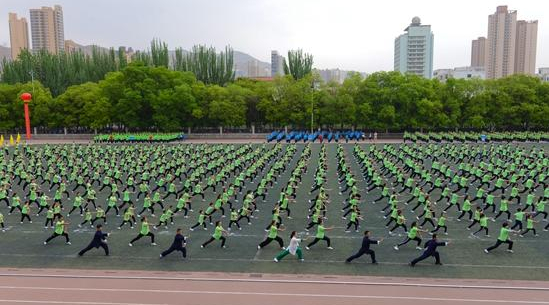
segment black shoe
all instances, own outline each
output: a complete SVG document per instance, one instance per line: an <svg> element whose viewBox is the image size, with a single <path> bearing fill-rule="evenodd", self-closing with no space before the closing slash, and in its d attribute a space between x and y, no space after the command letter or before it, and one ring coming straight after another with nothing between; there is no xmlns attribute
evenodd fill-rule
<svg viewBox="0 0 549 305"><path fill-rule="evenodd" d="M376 261L372 262L372 264L377 265L378 263L379 262Z"/></svg>
<svg viewBox="0 0 549 305"><path fill-rule="evenodd" d="M442 263L438 262L434 264L438 265L444 265Z"/></svg>
<svg viewBox="0 0 549 305"><path fill-rule="evenodd" d="M415 264L411 263L409 263L410 268L411 267L415 267Z"/></svg>

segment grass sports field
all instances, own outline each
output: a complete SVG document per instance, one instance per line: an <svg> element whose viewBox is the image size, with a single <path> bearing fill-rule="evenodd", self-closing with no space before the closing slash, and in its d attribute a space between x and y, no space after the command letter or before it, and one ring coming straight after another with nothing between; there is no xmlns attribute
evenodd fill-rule
<svg viewBox="0 0 549 305"><path fill-rule="evenodd" d="M108 239L111 255L105 258L102 250L92 250L82 257L76 256L77 252L88 244L96 230L88 226L77 228L83 218L76 212L66 219L72 223L68 230L72 245L66 245L60 236L47 245L42 242L53 233L53 229L44 229L45 215L36 216L36 206L31 209L32 223L19 224L20 215L18 211L8 216L8 209L4 203L0 203L0 210L5 216L6 232L0 234L0 267L107 269L181 271L205 271L269 273L363 275L421 277L477 278L549 280L549 232L543 232L546 222L535 223L539 238L529 234L523 238L511 235L515 242L513 254L506 252L503 246L487 255L482 250L493 244L498 236L503 218L488 222L491 237L472 237L466 228L468 221L456 222L459 212L453 207L447 214L448 236L440 234L440 240L449 241L451 245L438 248L444 266L435 266L432 257L412 268L407 265L410 260L421 254L412 242L395 251L392 247L407 237L401 230L400 235L389 236L381 210L385 206L387 199L373 205L372 200L380 196L381 190L377 189L367 194L364 190L371 186L364 181L360 166L353 154L353 144L342 144L347 165L356 178L362 199L359 205L364 219L360 221L360 232L345 233L346 220L342 219L342 203L349 195L339 195L337 144L326 144L327 167L325 185L330 198L325 223L327 227L336 226L326 234L332 241L333 250L328 250L322 240L309 251L304 249L304 263L290 255L277 264L272 259L280 251L275 241L260 251L256 247L266 236L265 228L271 219L271 209L278 200L280 189L285 186L306 145L298 143L285 170L272 188L267 187L268 194L264 202L258 197L255 201L260 211L254 213L251 226L241 220L242 230L232 230L227 240L227 248L221 249L217 241L202 250L199 245L211 237L213 226L208 225L208 230L189 231L189 227L196 223L198 210L207 206L219 193L219 186L216 193L209 189L205 191L205 201L195 197L192 201L193 211L188 219L176 214L175 224L153 230L158 246L151 246L146 237L129 247L128 242L137 235L139 227L117 229L122 219L109 212L104 231L112 233ZM281 213L286 231L279 234L288 245L290 231L297 230L300 236L315 235L315 229L305 233L309 202L314 196L309 194L314 181L321 144L311 144L311 157L306 161L307 169L296 192L296 201L291 203L292 219L287 219L285 213ZM370 230L374 238L385 238L381 245L373 245L379 264L371 266L369 257L365 256L345 265L344 259L358 250L364 229ZM176 227L181 227L188 238L188 258L184 261L176 251L164 259L159 259L159 253L170 246ZM246 181L243 192L256 189L258 183L276 159L272 159L252 182ZM522 148L529 150L535 147L547 150L547 144L509 144L513 149ZM409 226L416 214L409 210L415 203L402 207ZM104 206L110 191L106 189L97 193L98 202ZM14 184L11 188L23 199L27 191ZM445 202L439 202L434 208L436 215L447 206ZM63 198L65 216L73 202ZM454 168L456 173L458 164L450 160L439 160ZM222 218L216 213L214 217L222 220L226 229L230 217ZM175 199L172 195L163 202L175 206ZM143 204L142 197L136 204L136 212L140 211ZM4 155L4 161L8 163L14 151L10 149L10 155ZM424 168L429 169L432 161L426 158ZM278 157L282 157L288 145L283 145ZM543 187L535 190L538 197L543 195ZM239 195L236 207L241 205L243 195ZM474 196L477 183L468 192ZM366 152L370 144L359 144ZM426 234L422 234L423 242L431 238ZM42 187L51 198L47 184ZM431 196L438 199L440 191L436 191ZM150 223L158 223L158 213ZM259 144L251 144L252 149L260 148ZM374 162L374 168L379 168L382 163ZM482 144L464 144L475 148ZM69 191L76 185L68 184ZM515 206L511 204L510 211L514 212ZM275 144L268 144L267 148L273 148ZM380 152L384 145L377 145ZM397 149L404 144L394 145ZM43 146L33 146L38 150ZM494 213L488 212L490 218Z"/></svg>

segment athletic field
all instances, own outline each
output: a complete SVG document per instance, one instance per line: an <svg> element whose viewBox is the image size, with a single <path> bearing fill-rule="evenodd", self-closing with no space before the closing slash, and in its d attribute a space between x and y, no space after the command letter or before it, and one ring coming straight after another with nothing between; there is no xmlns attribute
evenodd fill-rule
<svg viewBox="0 0 549 305"><path fill-rule="evenodd" d="M77 252L89 243L96 229L89 226L77 228L83 218L76 212L66 219L71 222L68 232L73 245L66 245L60 236L47 245L42 242L53 233L53 229L44 229L45 216L35 217L36 207L32 208L31 216L33 223L19 224L20 214L18 210L8 217L8 208L1 202L0 210L5 216L6 233L0 233L0 267L35 268L62 268L116 270L139 270L266 273L380 276L532 280L549 280L549 232L543 232L544 222L535 223L539 238L529 234L523 238L511 234L514 244L514 253L507 253L503 246L489 254L484 254L483 249L495 243L503 217L494 222L489 221L490 237L473 238L465 228L469 221L456 222L458 213L454 207L447 214L448 236L441 234L439 240L451 242L448 247L438 247L444 266L435 266L432 257L412 268L407 263L421 254L412 242L395 251L392 246L407 238L403 231L397 230L401 235L389 236L381 210L387 200L372 205L372 200L380 196L381 189L365 192L370 185L365 182L359 165L353 153L353 144L342 144L347 164L356 178L362 199L359 205L364 219L360 221L360 232L345 232L346 220L342 219L342 203L348 195L340 195L337 168L337 144L325 144L328 164L325 184L330 198L325 223L326 227L336 227L325 234L331 238L334 249L329 251L322 240L308 251L303 249L305 261L300 262L291 254L277 264L272 260L280 250L275 241L260 251L256 247L266 236L265 228L271 219L271 210L278 199L281 187L285 186L306 145L298 143L296 151L275 185L267 188L268 192L265 202L258 197L255 201L260 211L254 213L251 226L241 220L242 230L233 229L227 239L227 249L220 248L218 240L201 250L200 245L213 234L213 226L208 225L208 231L200 229L190 232L188 228L196 222L198 210L207 206L220 193L209 189L205 191L206 201L196 197L192 199L192 211L186 219L180 214L175 216L175 224L153 230L158 246L151 246L147 237L135 242L132 248L127 243L138 234L138 225L132 230L127 225L120 230L116 229L123 219L110 213L103 231L112 233L108 239L111 255L106 257L101 249L88 252L84 257L77 257ZM296 201L289 204L293 219L286 219L285 212L281 213L286 231L279 233L287 246L290 231L295 230L303 237L316 235L313 228L309 234L303 228L310 222L307 218L309 202L316 194L310 195L321 144L311 144L311 158L307 162L307 170L297 191ZM360 247L362 230L371 230L373 239L385 238L381 245L373 245L379 264L371 266L369 256L364 256L347 265L343 261ZM176 227L181 227L188 238L188 259L182 260L179 251L159 260L159 253L170 246ZM243 192L256 189L259 180L273 162L269 162L252 182L246 181ZM416 201L403 209L409 224L416 216L410 210ZM98 192L98 203L105 204L109 192L107 187L103 192ZM548 150L549 144L510 144L530 149L532 145ZM18 185L12 185L13 190L23 198L26 193ZM220 218L217 212L213 218L222 220L226 229L230 217ZM445 202L440 202L434 208L437 213L447 206ZM63 216L73 204L65 198ZM172 195L163 203L175 206L175 199ZM136 204L136 212L140 212L143 202L142 197ZM370 144L358 144L367 152ZM543 188L535 190L538 196L543 196ZM241 205L243 195L239 195L236 207ZM476 187L471 187L468 193L474 196ZM287 145L283 143L280 157L284 154ZM425 160L424 168L430 168L430 160ZM431 237L426 234L421 234L424 242ZM150 222L154 225L158 220L158 214ZM439 191L435 191L431 197L438 198ZM450 166L457 168L457 164L447 161ZM67 189L72 190L75 184L69 184ZM253 149L262 145L251 144ZM516 208L511 204L511 213ZM495 214L488 212L489 218Z"/></svg>

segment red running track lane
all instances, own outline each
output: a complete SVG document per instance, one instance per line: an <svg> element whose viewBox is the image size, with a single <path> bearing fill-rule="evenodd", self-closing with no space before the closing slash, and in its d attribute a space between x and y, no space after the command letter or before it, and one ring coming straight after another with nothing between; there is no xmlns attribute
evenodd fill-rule
<svg viewBox="0 0 549 305"><path fill-rule="evenodd" d="M442 304L446 305L463 304L549 304L549 282L521 281L402 278L307 275L212 273L76 270L43 269L0 269L0 304L72 304L125 305L134 304L237 305L278 305L282 304L317 305L396 304L400 305L417 304Z"/></svg>

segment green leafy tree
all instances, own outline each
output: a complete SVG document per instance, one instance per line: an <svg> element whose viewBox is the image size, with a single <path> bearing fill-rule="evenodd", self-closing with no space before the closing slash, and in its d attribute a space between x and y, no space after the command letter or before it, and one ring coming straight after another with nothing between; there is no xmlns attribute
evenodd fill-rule
<svg viewBox="0 0 549 305"><path fill-rule="evenodd" d="M284 59L284 71L286 75L291 75L295 80L299 80L310 74L311 74L313 62L313 55L304 52L300 49L297 50L292 50L288 51L288 60Z"/></svg>

